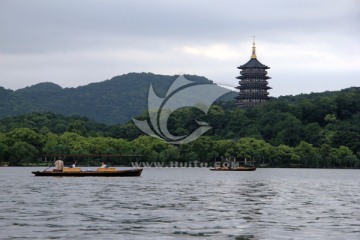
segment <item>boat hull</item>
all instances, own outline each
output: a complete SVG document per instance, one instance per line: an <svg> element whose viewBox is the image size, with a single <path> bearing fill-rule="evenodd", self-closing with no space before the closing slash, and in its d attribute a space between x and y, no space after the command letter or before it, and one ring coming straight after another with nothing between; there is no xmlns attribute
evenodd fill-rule
<svg viewBox="0 0 360 240"><path fill-rule="evenodd" d="M209 170L211 171L255 171L256 169L256 167L241 167L237 168L228 168L230 169L222 168L215 168Z"/></svg>
<svg viewBox="0 0 360 240"><path fill-rule="evenodd" d="M88 171L74 172L64 172L44 171L39 171L31 172L37 176L51 176L66 177L66 176L73 177L104 177L136 177L141 175L143 169L132 169L128 170L119 170L111 172Z"/></svg>

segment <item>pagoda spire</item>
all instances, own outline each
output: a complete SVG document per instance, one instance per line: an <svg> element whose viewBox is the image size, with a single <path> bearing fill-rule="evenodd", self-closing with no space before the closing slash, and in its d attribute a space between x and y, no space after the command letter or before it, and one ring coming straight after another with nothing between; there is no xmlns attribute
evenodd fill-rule
<svg viewBox="0 0 360 240"><path fill-rule="evenodd" d="M255 38L255 36L253 36L253 41L252 54L251 58L254 59L256 59L257 58L256 53Z"/></svg>

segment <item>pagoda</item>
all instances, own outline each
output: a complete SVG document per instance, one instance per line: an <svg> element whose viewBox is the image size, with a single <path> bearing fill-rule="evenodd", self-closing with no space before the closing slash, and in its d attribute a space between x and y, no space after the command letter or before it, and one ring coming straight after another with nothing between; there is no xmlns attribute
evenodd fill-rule
<svg viewBox="0 0 360 240"><path fill-rule="evenodd" d="M248 107L262 104L269 100L269 96L268 90L272 88L268 86L267 79L271 79L267 74L266 69L269 69L269 67L261 63L257 60L255 42L255 37L253 41L252 54L251 59L245 64L236 68L241 69L240 74L241 76L235 77L240 80L239 84L236 88L240 90L239 95L234 99L237 99L237 105L240 107Z"/></svg>

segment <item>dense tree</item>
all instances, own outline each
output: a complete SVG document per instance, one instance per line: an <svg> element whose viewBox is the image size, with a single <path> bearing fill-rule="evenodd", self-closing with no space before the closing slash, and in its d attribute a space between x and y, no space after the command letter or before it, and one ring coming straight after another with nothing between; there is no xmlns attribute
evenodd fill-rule
<svg viewBox="0 0 360 240"><path fill-rule="evenodd" d="M315 146L320 146L321 142L321 134L322 128L321 128L319 123L315 122L314 123L310 123L306 124L303 128L303 140L312 144Z"/></svg>
<svg viewBox="0 0 360 240"><path fill-rule="evenodd" d="M35 147L26 142L18 141L20 142L17 142L9 148L10 153L11 151L10 160L9 158L10 165L17 165L24 164L28 163L32 161L37 157L39 152L38 151Z"/></svg>
<svg viewBox="0 0 360 240"><path fill-rule="evenodd" d="M285 119L281 121L276 124L277 132L276 137L269 141L276 145L283 144L294 147L295 146L301 141L303 133L303 127L300 120L299 120L295 117L292 115L288 115Z"/></svg>
<svg viewBox="0 0 360 240"><path fill-rule="evenodd" d="M18 142L24 142L34 146L38 148L41 148L42 144L42 136L38 134L33 130L26 128L19 128L15 129L6 134L7 143L10 147Z"/></svg>
<svg viewBox="0 0 360 240"><path fill-rule="evenodd" d="M344 146L340 146L337 150L336 152L337 158L336 157L335 167L355 167L358 165L358 161L356 157L348 147Z"/></svg>
<svg viewBox="0 0 360 240"><path fill-rule="evenodd" d="M209 137L207 136L203 136L188 144L190 144L191 145L192 151L197 153L197 155L198 159L194 159L197 160L204 161L215 160L215 158L219 156L217 152L215 150L213 146L214 145L214 141Z"/></svg>
<svg viewBox="0 0 360 240"><path fill-rule="evenodd" d="M69 154L70 152L70 146L67 144L63 142L61 142L60 137L57 135L52 133L48 133L45 137L45 143L42 151L45 155L64 154Z"/></svg>
<svg viewBox="0 0 360 240"><path fill-rule="evenodd" d="M88 132L85 126L85 122L80 120L76 120L76 121L69 124L67 128L68 133L69 132L73 132L83 136L87 136L89 134L87 134Z"/></svg>
<svg viewBox="0 0 360 240"><path fill-rule="evenodd" d="M313 146L313 145L306 142L302 141L299 145L295 147L295 153L299 156L300 160L300 162L303 166L314 167L319 167L321 158L318 152L318 149L314 147Z"/></svg>
<svg viewBox="0 0 360 240"><path fill-rule="evenodd" d="M213 128L204 135L191 143L179 145L171 145L162 140L146 136L130 121L126 124L109 126L92 121L85 117L76 116L66 117L51 113L34 113L0 120L0 161L18 165L37 162L45 155L86 154L141 154L144 161L157 161L168 165L173 161L186 162L191 161L212 162L217 160L236 157L240 160L252 160L259 164L270 166L293 167L299 166L304 167L351 168L360 167L359 159L360 155L360 93L359 88L352 88L337 92L303 94L296 96L287 96L272 100L268 104L247 109L237 109L233 102L219 102L211 107L207 115L196 108L181 108L171 114L167 126L170 132L177 136L188 135L199 127L198 121L206 122ZM124 158L119 160L111 159L114 163L123 164L129 164L131 160ZM99 159L91 160L83 158L79 160L87 164L98 164ZM148 119L148 113L144 112L137 119Z"/></svg>
<svg viewBox="0 0 360 240"><path fill-rule="evenodd" d="M291 164L296 164L297 166L300 164L300 166L304 167L300 162L299 164L300 156L295 153L294 148L284 145L281 144L275 148L272 165L279 166L283 166L281 167L287 166L291 166Z"/></svg>

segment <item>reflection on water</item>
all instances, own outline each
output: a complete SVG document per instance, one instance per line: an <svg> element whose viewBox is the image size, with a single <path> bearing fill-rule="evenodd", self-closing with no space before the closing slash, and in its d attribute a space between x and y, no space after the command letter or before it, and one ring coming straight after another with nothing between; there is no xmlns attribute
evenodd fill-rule
<svg viewBox="0 0 360 240"><path fill-rule="evenodd" d="M7 239L183 239L337 239L360 239L360 172L356 170L274 169L259 169L254 172L212 172L207 169L145 169L142 176L137 178L61 177L35 177L31 175L32 168L9 168L0 168L0 178L2 189L0 204L0 239Z"/></svg>

